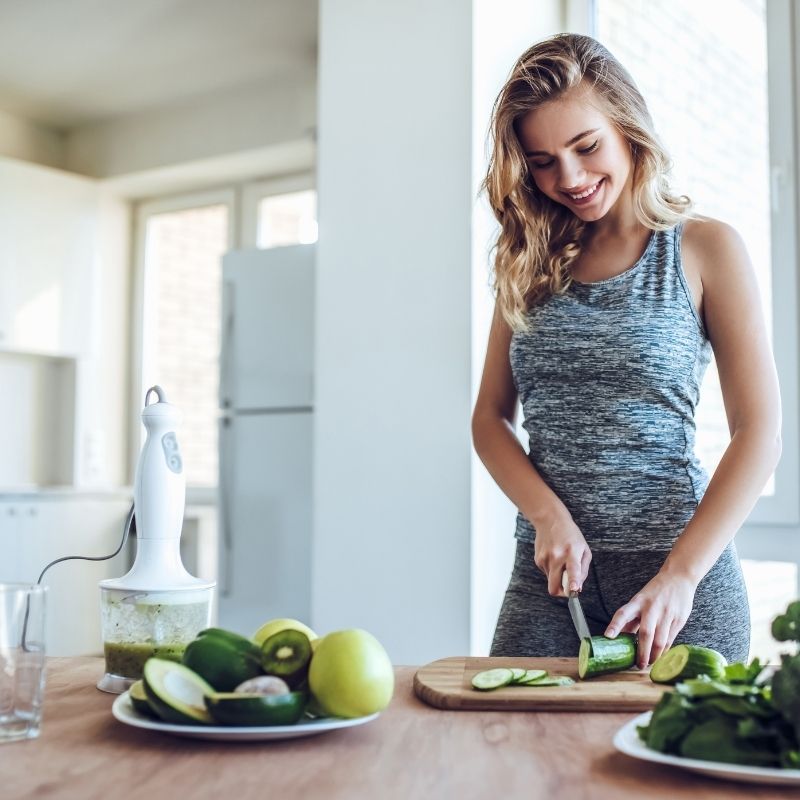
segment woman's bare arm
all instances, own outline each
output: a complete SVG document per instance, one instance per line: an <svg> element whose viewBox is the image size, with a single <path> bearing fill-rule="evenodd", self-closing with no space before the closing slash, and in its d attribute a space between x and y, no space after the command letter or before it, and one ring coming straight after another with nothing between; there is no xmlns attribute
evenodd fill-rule
<svg viewBox="0 0 800 800"><path fill-rule="evenodd" d="M584 539L563 503L541 477L530 461L514 430L518 396L513 381L509 359L509 348L512 332L496 306L490 331L485 364L478 396L472 418L472 434L476 452L499 487L536 529L536 563L548 576L548 588L551 595L563 594L561 583L562 572L566 567L571 588L579 589L585 580L591 555Z"/></svg>

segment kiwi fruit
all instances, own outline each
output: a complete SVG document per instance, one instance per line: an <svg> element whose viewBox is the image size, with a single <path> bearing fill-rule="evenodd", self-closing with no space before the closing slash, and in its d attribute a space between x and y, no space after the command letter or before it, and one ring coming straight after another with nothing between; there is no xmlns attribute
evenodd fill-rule
<svg viewBox="0 0 800 800"><path fill-rule="evenodd" d="M312 653L310 641L307 635L300 631L287 629L276 633L266 639L261 645L261 662L262 668L266 674L278 676L288 680L290 684L301 681L305 678Z"/></svg>

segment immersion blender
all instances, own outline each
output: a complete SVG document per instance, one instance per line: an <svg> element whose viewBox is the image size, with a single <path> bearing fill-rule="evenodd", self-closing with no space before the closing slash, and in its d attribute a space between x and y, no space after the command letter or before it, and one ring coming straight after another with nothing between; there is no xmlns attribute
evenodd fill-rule
<svg viewBox="0 0 800 800"><path fill-rule="evenodd" d="M147 391L141 418L148 433L136 467L133 510L137 540L136 556L132 568L124 577L100 581L102 626L106 671L97 686L102 690L120 694L141 676L144 663L151 656L179 660L185 646L203 629L209 626L214 582L194 577L185 569L179 552L185 505L185 474L176 432L180 422L180 411L168 402L160 386L154 386ZM158 402L149 402L154 393Z"/></svg>

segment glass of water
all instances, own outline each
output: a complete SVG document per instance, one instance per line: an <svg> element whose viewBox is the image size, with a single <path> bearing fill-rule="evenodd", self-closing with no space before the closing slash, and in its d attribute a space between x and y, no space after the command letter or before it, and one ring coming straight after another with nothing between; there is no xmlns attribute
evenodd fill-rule
<svg viewBox="0 0 800 800"><path fill-rule="evenodd" d="M24 739L35 738L39 735L45 679L45 649L44 645L46 588L40 585L0 583L0 743Z"/></svg>

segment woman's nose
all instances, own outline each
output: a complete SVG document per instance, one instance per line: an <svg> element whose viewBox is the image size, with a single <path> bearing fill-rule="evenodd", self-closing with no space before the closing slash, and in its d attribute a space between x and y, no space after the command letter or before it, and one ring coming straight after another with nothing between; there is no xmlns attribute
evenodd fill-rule
<svg viewBox="0 0 800 800"><path fill-rule="evenodd" d="M576 189L581 187L586 174L585 170L577 159L566 159L560 163L559 180L560 189L567 191Z"/></svg>

